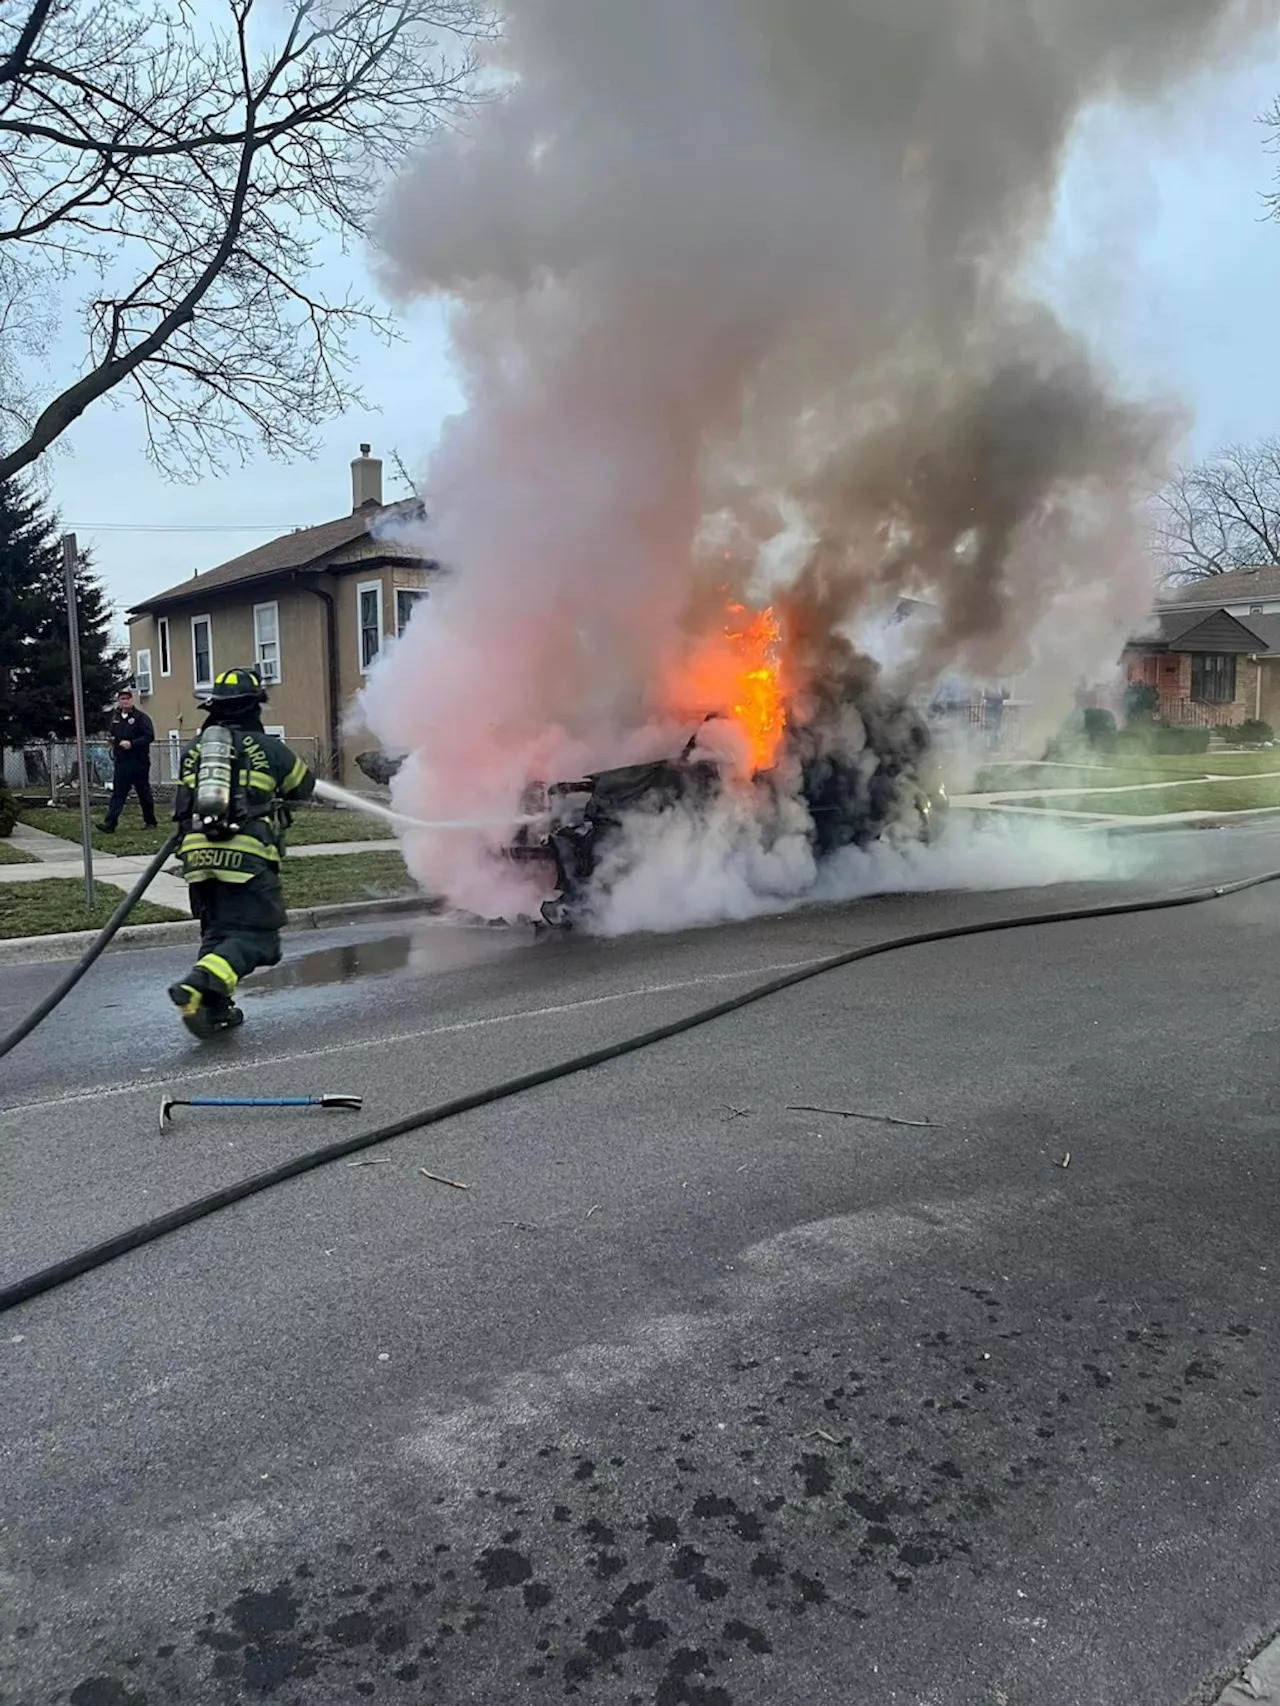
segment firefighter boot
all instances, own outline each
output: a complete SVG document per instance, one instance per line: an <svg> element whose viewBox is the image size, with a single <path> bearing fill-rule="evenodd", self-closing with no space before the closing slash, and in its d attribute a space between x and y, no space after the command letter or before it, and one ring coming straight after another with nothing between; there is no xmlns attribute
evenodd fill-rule
<svg viewBox="0 0 1280 1706"><path fill-rule="evenodd" d="M243 1024L243 1013L209 972L197 966L182 982L171 985L168 990L169 999L180 1009L183 1023L192 1035L203 1040Z"/></svg>

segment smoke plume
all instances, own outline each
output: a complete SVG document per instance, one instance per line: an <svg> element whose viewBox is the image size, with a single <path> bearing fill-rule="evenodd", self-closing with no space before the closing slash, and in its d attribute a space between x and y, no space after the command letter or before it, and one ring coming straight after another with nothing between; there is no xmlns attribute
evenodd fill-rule
<svg viewBox="0 0 1280 1706"><path fill-rule="evenodd" d="M395 786L415 817L511 810L526 780L649 755L668 737L654 685L676 677L690 645L718 625L728 598L771 599L785 617L791 680L819 683L852 628L909 595L930 601L935 615L894 670L903 689L928 689L945 670L985 676L1034 666L1041 687L1109 666L1150 598L1150 573L1137 537L1134 494L1157 477L1178 424L1167 410L1128 399L1077 336L1024 289L1025 265L1047 228L1074 121L1093 102L1157 102L1189 76L1230 60L1280 16L1280 0L508 0L491 102L407 169L386 200L378 233L386 284L397 296L451 298L454 354L468 405L446 428L427 470L428 551L453 571L371 682L363 714L388 750L411 754ZM409 847L417 874L467 904L496 898L473 845L420 840Z"/></svg>

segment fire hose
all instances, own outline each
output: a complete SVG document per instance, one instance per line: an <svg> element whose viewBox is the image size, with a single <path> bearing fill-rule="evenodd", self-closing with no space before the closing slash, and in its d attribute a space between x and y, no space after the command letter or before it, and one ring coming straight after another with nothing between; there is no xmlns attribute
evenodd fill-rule
<svg viewBox="0 0 1280 1706"><path fill-rule="evenodd" d="M890 952L1012 930L1156 912L1206 903L1280 881L1279 870L1233 882L1160 898L1118 902L981 921L903 935L839 953L771 979L689 1015L551 1065L433 1105L366 1132L328 1144L212 1192L82 1250L0 1289L0 1314L40 1296L197 1221L328 1164L427 1127L609 1063L715 1021L817 977ZM77 969L0 1047L2 1055L39 1023L93 962L88 954ZM112 933L162 861L161 854L111 921ZM95 959L110 939L105 930L89 952Z"/></svg>
<svg viewBox="0 0 1280 1706"><path fill-rule="evenodd" d="M0 1060L36 1029L74 988L109 945L154 879L177 848L184 832L179 828L169 837L82 956L31 1013L0 1040ZM498 820L428 821L410 818L372 802L362 801L343 790L317 780L317 793L341 806L355 805L359 810L401 828L440 831L451 831L493 827ZM501 822L521 824L536 821L527 816Z"/></svg>
<svg viewBox="0 0 1280 1706"><path fill-rule="evenodd" d="M175 830L110 917L98 935L81 957L30 1014L0 1040L0 1059L7 1055L38 1027L81 980L111 942L150 884L174 852L181 838L181 830Z"/></svg>

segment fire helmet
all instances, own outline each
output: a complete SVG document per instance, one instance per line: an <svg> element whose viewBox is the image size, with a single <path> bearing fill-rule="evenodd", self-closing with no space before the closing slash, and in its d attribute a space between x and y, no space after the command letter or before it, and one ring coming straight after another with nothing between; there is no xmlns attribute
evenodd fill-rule
<svg viewBox="0 0 1280 1706"><path fill-rule="evenodd" d="M249 667L232 668L217 675L209 693L203 696L201 703L211 707L225 707L230 704L261 704L266 702L267 694L257 671Z"/></svg>

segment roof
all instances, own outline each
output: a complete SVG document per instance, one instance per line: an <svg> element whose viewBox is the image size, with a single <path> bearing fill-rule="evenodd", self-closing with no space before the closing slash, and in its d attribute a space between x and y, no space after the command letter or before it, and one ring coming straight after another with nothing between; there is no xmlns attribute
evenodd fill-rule
<svg viewBox="0 0 1280 1706"><path fill-rule="evenodd" d="M1155 642L1171 645L1183 635L1200 626L1204 620L1204 614L1200 609L1181 612L1164 612L1156 615L1156 634L1152 637Z"/></svg>
<svg viewBox="0 0 1280 1706"><path fill-rule="evenodd" d="M388 519L411 518L422 511L419 499L413 498L386 505L372 505L336 520L288 533L203 573L197 575L133 605L130 612L150 612L171 605L202 599L210 592L218 592L279 575L321 566L325 561L373 532L374 524ZM388 541L387 555L410 561L421 561L419 553Z"/></svg>
<svg viewBox="0 0 1280 1706"><path fill-rule="evenodd" d="M1162 610L1154 616L1155 632L1130 640L1130 646L1148 650L1183 651L1235 654L1280 652L1280 615L1238 617L1219 607L1207 609L1198 606L1185 610Z"/></svg>
<svg viewBox="0 0 1280 1706"><path fill-rule="evenodd" d="M1260 649L1268 653L1280 653L1280 615L1252 616L1236 619L1264 643Z"/></svg>
<svg viewBox="0 0 1280 1706"><path fill-rule="evenodd" d="M1170 591L1161 603L1166 609L1170 604L1193 605L1216 608L1231 602L1280 597L1280 565L1272 564L1238 569L1202 578Z"/></svg>

